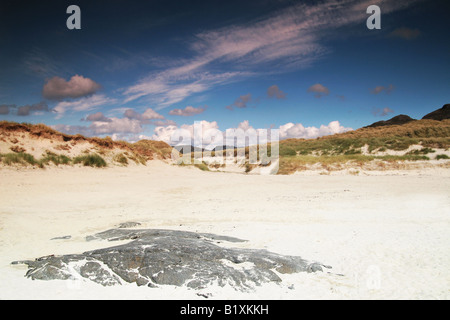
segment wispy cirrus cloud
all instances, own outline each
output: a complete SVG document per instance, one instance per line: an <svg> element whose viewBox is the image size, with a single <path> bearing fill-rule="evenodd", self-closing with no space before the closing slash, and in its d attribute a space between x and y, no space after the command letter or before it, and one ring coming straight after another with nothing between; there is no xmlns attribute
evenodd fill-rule
<svg viewBox="0 0 450 320"><path fill-rule="evenodd" d="M98 107L108 104L113 104L117 102L117 99L108 97L102 94L94 94L94 95L76 100L72 101L64 101L60 102L53 108L53 112L57 112L57 118L60 118L68 111L76 112L81 111L89 111L93 110Z"/></svg>
<svg viewBox="0 0 450 320"><path fill-rule="evenodd" d="M194 35L187 48L191 53L190 58L177 59L166 67L162 66L162 71L155 72L123 90L126 102L144 98L157 105L156 109L164 108L181 101L188 97L208 90L217 85L245 79L265 73L275 73L289 71L311 65L330 51L322 40L331 34L329 30L365 21L367 18L366 9L370 4L383 5L383 13L388 13L405 8L421 0L372 0L363 2L355 0L329 0L314 4L297 4L276 12L257 20L228 26L218 29L204 31Z"/></svg>
<svg viewBox="0 0 450 320"><path fill-rule="evenodd" d="M56 58L54 56L50 56L47 52L42 49L38 47L32 47L28 52L24 53L24 56L21 62L21 67L25 73L37 76L42 77L48 78L62 73L67 73L67 67L63 64Z"/></svg>

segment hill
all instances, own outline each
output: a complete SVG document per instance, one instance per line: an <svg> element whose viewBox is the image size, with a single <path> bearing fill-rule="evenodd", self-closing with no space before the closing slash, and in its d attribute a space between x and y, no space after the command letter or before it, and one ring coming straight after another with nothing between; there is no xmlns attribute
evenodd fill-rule
<svg viewBox="0 0 450 320"><path fill-rule="evenodd" d="M450 104L445 104L443 107L428 114L423 117L422 119L426 119L439 120L450 119Z"/></svg>
<svg viewBox="0 0 450 320"><path fill-rule="evenodd" d="M416 120L406 115L401 114L390 119L385 121L379 121L372 124L366 127L390 126L388 125L400 125L413 121L415 121Z"/></svg>
<svg viewBox="0 0 450 320"><path fill-rule="evenodd" d="M450 167L450 127L450 119L447 120L450 103L428 114L421 120L415 120L403 114L353 131L311 139L287 139L279 142L279 174L287 174L307 170L323 170L327 172L352 168L354 170L401 168L411 167L410 163L428 162L437 160L437 165ZM79 164L100 167L111 165L125 166L130 165L145 165L147 161L155 159L170 159L174 148L161 141L143 140L133 143L122 141L114 141L110 138L85 137L81 135L66 135L42 124L31 124L2 121L0 125L0 164L5 165L30 165L42 167L49 165L73 165ZM224 152L220 146L212 151L208 157L202 157L203 149L187 146L191 157L202 160L194 165L203 170L214 170L253 173L268 165L259 159L259 164L250 164L248 160L249 148L230 148ZM235 157L234 163L217 162L217 155L230 154Z"/></svg>
<svg viewBox="0 0 450 320"><path fill-rule="evenodd" d="M43 124L31 124L0 121L0 162L4 165L30 165L42 167L49 165L65 165L82 164L88 166L103 167L109 165L125 166L130 164L145 165L146 161L156 159L169 159L172 148L168 144L158 141L144 140L134 143L130 143L123 141L114 141L110 138L85 137L81 135L68 135L57 131Z"/></svg>
<svg viewBox="0 0 450 320"><path fill-rule="evenodd" d="M356 168L365 168L372 167L384 169L406 167L405 163L409 161L420 161L449 159L450 137L450 119L440 121L434 120L421 120L411 121L401 125L394 125L366 127L344 133L307 140L301 139L289 139L281 141L279 145L280 159L280 174L286 174L308 169L315 168L330 170L341 170L350 164Z"/></svg>

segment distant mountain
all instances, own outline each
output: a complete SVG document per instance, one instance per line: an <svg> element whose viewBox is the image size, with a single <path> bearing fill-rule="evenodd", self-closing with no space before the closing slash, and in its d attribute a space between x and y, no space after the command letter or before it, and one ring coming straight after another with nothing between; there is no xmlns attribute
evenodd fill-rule
<svg viewBox="0 0 450 320"><path fill-rule="evenodd" d="M366 126L366 128L383 126L394 125L400 125L413 121L417 121L407 115L406 115L401 114L401 115L396 116L388 120L383 121L379 121L372 124L368 126Z"/></svg>
<svg viewBox="0 0 450 320"><path fill-rule="evenodd" d="M438 120L440 121L446 119L450 119L450 104L445 104L443 107L425 115L422 119L427 119Z"/></svg>
<svg viewBox="0 0 450 320"><path fill-rule="evenodd" d="M184 154L184 152L188 153L195 152L204 151L204 149L203 148L195 147L191 145L177 145L175 146L171 146L175 149L182 154Z"/></svg>

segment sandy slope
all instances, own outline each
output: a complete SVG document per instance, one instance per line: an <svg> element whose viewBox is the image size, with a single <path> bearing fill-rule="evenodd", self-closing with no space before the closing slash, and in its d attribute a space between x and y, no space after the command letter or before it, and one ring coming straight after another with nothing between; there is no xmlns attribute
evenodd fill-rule
<svg viewBox="0 0 450 320"><path fill-rule="evenodd" d="M337 176L306 175L264 176L200 171L196 168L176 167L155 160L146 166L99 169L79 167L16 170L0 168L0 299L36 298L64 299L68 298L119 299L202 299L197 291L174 287L151 288L128 285L107 288L86 281L34 281L24 278L26 266L9 265L12 260L33 259L44 255L75 253L110 245L104 242L85 242L84 237L116 226L124 221L139 221L144 228L166 228L215 233L250 240L237 246L264 249L283 254L297 255L333 266L332 273L282 275L283 285L268 284L246 293L236 293L230 288L211 287L200 292L216 298L247 299L349 299L450 299L450 293L450 182L448 169L434 169L366 176L341 175ZM71 235L71 239L54 240L50 238Z"/></svg>

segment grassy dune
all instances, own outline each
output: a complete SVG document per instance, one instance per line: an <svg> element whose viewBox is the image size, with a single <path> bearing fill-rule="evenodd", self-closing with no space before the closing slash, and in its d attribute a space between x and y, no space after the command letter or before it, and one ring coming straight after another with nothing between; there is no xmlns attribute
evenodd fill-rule
<svg viewBox="0 0 450 320"><path fill-rule="evenodd" d="M142 140L135 143L131 143L124 141L115 141L108 137L103 138L93 137L86 137L82 135L70 135L59 132L45 125L41 124L18 123L5 121L0 121L0 141L8 146L11 153L6 153L0 154L0 163L7 165L29 165L43 167L50 164L59 165L68 165L79 164L96 167L104 167L109 164L127 166L131 160L137 164L145 165L147 160L160 159L166 159L170 158L172 148L167 144L160 141ZM69 151L78 145L88 145L82 152L77 154L69 153ZM43 143L51 146L42 148L42 155L36 151L32 152L28 150L41 147ZM34 152L34 156L30 154Z"/></svg>
<svg viewBox="0 0 450 320"><path fill-rule="evenodd" d="M419 120L402 125L368 128L362 128L354 131L312 139L287 139L280 142L279 150L280 156L280 167L279 174L287 174L306 169L308 165L321 164L324 169L337 168L342 168L344 164L349 163L357 166L361 166L373 160L380 160L386 162L430 160L427 154L435 152L433 148L438 148L447 150L450 146L450 120L437 121L433 120ZM400 155L379 155L388 151L405 151ZM406 152L412 145L421 145L423 149ZM446 159L446 155L438 155L435 159Z"/></svg>

